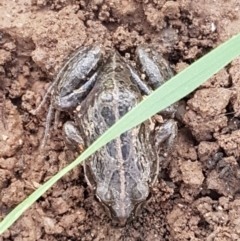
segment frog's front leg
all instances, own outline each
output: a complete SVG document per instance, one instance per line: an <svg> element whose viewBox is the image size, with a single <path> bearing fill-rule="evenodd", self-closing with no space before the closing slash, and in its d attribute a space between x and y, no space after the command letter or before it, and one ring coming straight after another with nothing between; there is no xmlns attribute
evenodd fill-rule
<svg viewBox="0 0 240 241"><path fill-rule="evenodd" d="M65 142L65 143L69 149L80 151L83 151L84 147L84 142L80 132L76 126L75 126L74 122L70 121L67 121L63 126L63 134Z"/></svg>
<svg viewBox="0 0 240 241"><path fill-rule="evenodd" d="M156 148L160 156L160 158L163 158L167 156L167 155L171 150L174 145L177 136L177 132L178 130L177 123L172 119L170 119L168 120L160 126L156 128L155 133L155 142Z"/></svg>
<svg viewBox="0 0 240 241"><path fill-rule="evenodd" d="M64 124L63 129L63 134L66 146L71 150L80 152L84 151L85 146L84 141L79 130L72 121L68 121ZM83 163L83 164L85 176L87 182L90 187L94 189L96 186L96 182L85 160Z"/></svg>

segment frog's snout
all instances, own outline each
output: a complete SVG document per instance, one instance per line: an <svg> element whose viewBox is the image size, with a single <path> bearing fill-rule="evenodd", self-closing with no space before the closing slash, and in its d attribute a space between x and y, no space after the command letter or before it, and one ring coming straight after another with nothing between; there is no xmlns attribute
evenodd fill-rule
<svg viewBox="0 0 240 241"><path fill-rule="evenodd" d="M126 226L126 225L130 220L130 218L128 217L112 217L113 223L117 225L118 227L122 227Z"/></svg>

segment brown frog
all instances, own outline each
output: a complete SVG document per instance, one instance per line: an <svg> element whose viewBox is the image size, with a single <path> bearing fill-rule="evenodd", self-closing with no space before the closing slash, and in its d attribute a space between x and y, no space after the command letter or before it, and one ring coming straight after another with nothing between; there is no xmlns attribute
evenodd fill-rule
<svg viewBox="0 0 240 241"><path fill-rule="evenodd" d="M55 86L53 97L48 119L50 118L53 107L61 111L75 111L75 121L64 123L64 131L66 143L74 147L84 146L88 147L111 126L141 101L143 95L151 94L151 89L155 89L162 84L173 75L165 60L152 50L141 47L136 49L136 54L141 72L145 74L147 83L141 80L139 76L140 71L135 70L121 57L117 51L112 51L104 63L101 48L97 46L80 48L60 71L52 87ZM159 171L159 160L172 148L177 131L176 122L172 119L176 109L174 104L161 112L164 122L156 128L152 128L152 121L148 120L132 129L124 133L97 151L91 157L84 161L84 168L86 180L105 209L108 216L122 226L137 215L145 202L150 196L150 190L156 179Z"/></svg>

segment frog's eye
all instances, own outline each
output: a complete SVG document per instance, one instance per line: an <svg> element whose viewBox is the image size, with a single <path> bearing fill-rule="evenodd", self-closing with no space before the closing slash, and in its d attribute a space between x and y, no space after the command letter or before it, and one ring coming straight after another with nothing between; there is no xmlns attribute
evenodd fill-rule
<svg viewBox="0 0 240 241"><path fill-rule="evenodd" d="M108 201L113 201L114 199L114 197L111 190L108 190L106 194L105 193L104 198L105 200L103 201L110 202Z"/></svg>
<svg viewBox="0 0 240 241"><path fill-rule="evenodd" d="M139 215L142 209L145 204L145 201L143 201L139 203L135 206L134 215L137 216Z"/></svg>
<svg viewBox="0 0 240 241"><path fill-rule="evenodd" d="M137 201L142 199L142 195L140 191L136 188L134 188L132 192L132 199L136 201Z"/></svg>
<svg viewBox="0 0 240 241"><path fill-rule="evenodd" d="M142 195L142 198L137 201L139 202L136 202L134 211L134 215L137 216L138 216L146 202L146 201L150 199L152 195L151 196L151 192L150 191L147 197L148 198L144 198Z"/></svg>
<svg viewBox="0 0 240 241"><path fill-rule="evenodd" d="M101 197L96 194L95 195L95 200L101 203L102 205L108 207L106 206L111 206L113 204L114 200L112 196L106 196L108 195L107 193L103 196L105 197Z"/></svg>

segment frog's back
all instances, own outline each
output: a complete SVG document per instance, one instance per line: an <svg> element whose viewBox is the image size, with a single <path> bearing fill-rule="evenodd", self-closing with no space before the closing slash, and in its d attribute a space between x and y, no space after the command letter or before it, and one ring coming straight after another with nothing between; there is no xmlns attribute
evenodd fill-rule
<svg viewBox="0 0 240 241"><path fill-rule="evenodd" d="M108 206L107 210L111 209L110 216L123 223L129 218L135 206L135 203L145 200L149 193L148 182L151 170L151 164L148 160L153 160L152 153L152 145L150 145L149 134L144 125L134 128L124 133L119 137L110 142L92 155L85 163L85 173L87 181L95 190L97 195L103 204ZM140 102L141 98L141 94L137 86L132 82L130 72L127 65L116 52L108 60L101 70L96 83L91 92L82 105L79 117L79 123L82 130L86 145L88 146L124 115Z"/></svg>
<svg viewBox="0 0 240 241"><path fill-rule="evenodd" d="M127 65L121 58L117 52L116 52L110 56L106 64L104 64L100 71L97 81L92 90L81 106L80 116L84 118L87 117L89 122L95 121L94 125L96 129L96 134L100 135L107 130L111 126L140 102L142 97L139 89L135 83L131 79L131 75ZM91 142L95 140L97 136L92 137ZM88 123L87 122L82 124L83 126Z"/></svg>

